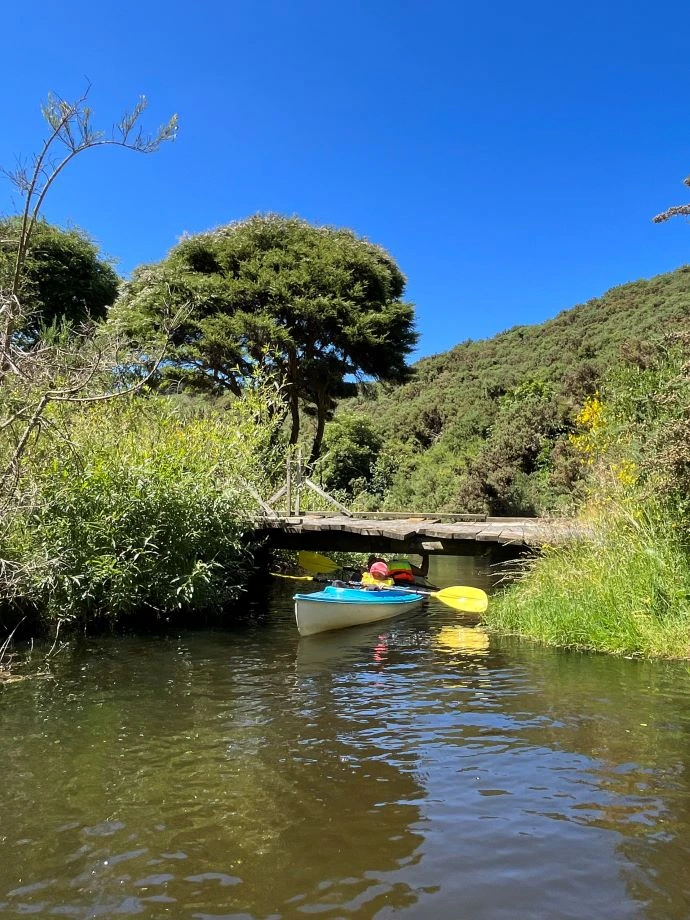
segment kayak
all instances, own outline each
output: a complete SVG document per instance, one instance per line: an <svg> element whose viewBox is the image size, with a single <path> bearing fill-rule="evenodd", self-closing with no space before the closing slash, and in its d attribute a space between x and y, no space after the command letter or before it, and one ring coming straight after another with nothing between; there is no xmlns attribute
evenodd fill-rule
<svg viewBox="0 0 690 920"><path fill-rule="evenodd" d="M416 609L421 605L426 595L397 588L370 590L359 588L329 586L322 590L310 594L295 594L295 613L298 631L301 636L307 636L329 631L391 618L405 611Z"/></svg>

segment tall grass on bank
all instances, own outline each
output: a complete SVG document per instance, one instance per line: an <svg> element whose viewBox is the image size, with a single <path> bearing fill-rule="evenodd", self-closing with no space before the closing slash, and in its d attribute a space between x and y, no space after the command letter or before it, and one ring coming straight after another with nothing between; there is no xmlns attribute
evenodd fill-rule
<svg viewBox="0 0 690 920"><path fill-rule="evenodd" d="M685 658L690 657L690 564L686 547L678 530L657 505L628 509L622 504L609 503L593 523L595 538L548 549L544 555L531 562L529 572L506 591L494 598L485 616L487 625L491 628L532 638L550 645L600 651L627 656Z"/></svg>

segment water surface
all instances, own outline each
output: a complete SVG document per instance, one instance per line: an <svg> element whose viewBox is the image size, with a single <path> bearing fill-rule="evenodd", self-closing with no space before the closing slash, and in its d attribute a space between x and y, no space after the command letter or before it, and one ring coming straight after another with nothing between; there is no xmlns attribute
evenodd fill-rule
<svg viewBox="0 0 690 920"><path fill-rule="evenodd" d="M93 640L61 653L47 675L0 689L0 743L3 781L0 793L0 916L195 918L387 917L510 920L518 918L649 918L686 920L690 913L690 699L688 666L558 652L495 636L436 602L393 621L306 639L296 636L290 596L295 586L277 582L260 618L242 629L158 637ZM487 571L471 560L444 560L431 572L440 584L487 584Z"/></svg>

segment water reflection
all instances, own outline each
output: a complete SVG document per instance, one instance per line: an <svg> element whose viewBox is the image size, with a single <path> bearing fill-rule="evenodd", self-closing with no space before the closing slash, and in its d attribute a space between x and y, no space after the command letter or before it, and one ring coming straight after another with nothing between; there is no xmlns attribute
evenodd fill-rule
<svg viewBox="0 0 690 920"><path fill-rule="evenodd" d="M322 671L331 672L336 669L359 667L367 663L380 666L385 664L391 649L396 643L396 638L404 633L405 627L401 628L397 620L393 626L390 621L370 624L300 638L297 644L295 664L297 675L305 676ZM411 616L419 614L403 614L407 625Z"/></svg>
<svg viewBox="0 0 690 920"><path fill-rule="evenodd" d="M513 698L512 704L534 709L533 696L539 694L542 709L550 718L539 725L525 725L524 736L528 743L580 756L588 768L572 783L568 794L543 809L548 818L607 833L617 838L615 853L630 898L640 906L641 916L658 920L690 916L690 888L685 879L685 868L690 858L690 766L687 743L690 732L690 670L687 664L619 660L603 656L568 653L547 656L525 643L520 650L529 680L526 692Z"/></svg>
<svg viewBox="0 0 690 920"><path fill-rule="evenodd" d="M478 625L470 626L454 624L443 626L431 635L432 646L439 651L479 657L487 657L490 649L490 639L488 633Z"/></svg>
<svg viewBox="0 0 690 920"><path fill-rule="evenodd" d="M0 909L5 917L33 911L80 917L145 912L156 917L154 905L184 904L184 911L244 911L253 916L333 905L412 904L417 896L403 881L383 882L384 876L413 861L422 836L410 829L420 816L415 801L423 794L413 772L400 770L371 739L382 729L373 715L355 725L337 706L337 689L332 681L296 682L276 646L262 650L262 637L219 637L212 646L205 636L184 643L140 642L93 646L74 656L54 682L23 686L3 714L3 730L14 738L5 767L18 786L3 804L4 824L13 829L0 870ZM369 736L364 753L358 738L363 731Z"/></svg>

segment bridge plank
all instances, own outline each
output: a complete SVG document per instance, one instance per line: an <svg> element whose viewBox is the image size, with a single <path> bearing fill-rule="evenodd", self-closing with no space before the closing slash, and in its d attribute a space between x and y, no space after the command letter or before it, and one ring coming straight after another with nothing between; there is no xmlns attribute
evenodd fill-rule
<svg viewBox="0 0 690 920"><path fill-rule="evenodd" d="M465 539L474 540L478 531L485 525L483 523L460 523L438 524L419 528L418 532L422 535L440 539L462 540Z"/></svg>
<svg viewBox="0 0 690 920"><path fill-rule="evenodd" d="M477 532L475 539L479 542L498 542L498 538L501 530L500 526L493 525L485 526Z"/></svg>
<svg viewBox="0 0 690 920"><path fill-rule="evenodd" d="M324 531L341 530L348 519L341 516L329 516L331 517L314 519L306 518L302 519L301 527L305 531L313 532L314 531Z"/></svg>
<svg viewBox="0 0 690 920"><path fill-rule="evenodd" d="M278 518L262 517L254 520L253 527L267 535L275 546L280 546L280 535L285 534L285 546L295 549L303 546L327 552L330 548L364 552L375 550L383 552L419 552L425 541L436 543L433 552L453 554L471 551L471 543L538 547L545 544L552 544L589 537L587 528L571 520L501 518L453 520L440 516L435 520L430 516L400 513L387 519L380 513L368 518L361 512L358 517L329 513Z"/></svg>

